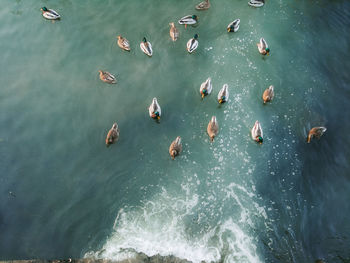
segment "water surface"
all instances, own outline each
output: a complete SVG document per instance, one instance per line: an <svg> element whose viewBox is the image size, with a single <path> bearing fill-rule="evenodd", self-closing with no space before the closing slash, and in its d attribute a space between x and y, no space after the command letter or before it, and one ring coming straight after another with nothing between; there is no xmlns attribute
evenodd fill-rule
<svg viewBox="0 0 350 263"><path fill-rule="evenodd" d="M131 258L143 253L147 255L174 256L194 262L313 262L317 257L332 262L346 262L350 260L349 150L350 142L345 133L349 128L349 20L350 4L346 1L296 1L267 1L263 8L250 8L245 1L213 1L209 11L199 12L193 9L197 1L68 1L5 1L0 12L1 87L0 96L0 259L91 257L115 259ZM192 13L198 14L200 23L196 28L176 25L180 32L180 39L174 43L170 40L168 23ZM114 122L118 122L121 134L118 143L106 149L104 142L105 136ZM205 127L213 114L218 118L220 132L213 144L209 142ZM177 135L182 137L184 151L174 162L169 158L168 147ZM157 96L163 115L159 125L149 118L147 109L153 98ZM250 130L256 120L261 122L264 132L264 144L259 146L250 139ZM327 131L321 140L306 144L307 131L314 126L327 126ZM39 8L44 5L58 11L63 19L53 23L42 18ZM98 69L107 70L118 77L118 85L107 85L98 79ZM213 93L202 101L199 92L200 84L210 75L213 83ZM230 87L230 101L219 108L216 95L225 82ZM264 37L271 48L271 56L262 59L255 46L260 37ZM264 107L261 98L262 92L270 85L275 85L275 100ZM138 48L144 35L152 43L154 54L150 59ZM199 48L191 56L185 49L186 43L195 33L199 34ZM131 42L131 53L123 51L116 45L116 37L120 33ZM228 34L225 29L228 23L239 17L242 25L237 33Z"/></svg>

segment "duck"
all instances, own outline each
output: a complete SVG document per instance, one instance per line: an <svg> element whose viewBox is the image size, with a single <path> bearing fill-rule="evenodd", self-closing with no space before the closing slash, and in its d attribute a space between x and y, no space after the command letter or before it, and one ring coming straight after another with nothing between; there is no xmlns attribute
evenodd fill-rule
<svg viewBox="0 0 350 263"><path fill-rule="evenodd" d="M146 38L144 37L142 42L140 43L140 47L143 52L150 57L151 57L153 53L152 46L150 42L146 40Z"/></svg>
<svg viewBox="0 0 350 263"><path fill-rule="evenodd" d="M207 128L207 132L212 142L213 142L214 138L215 137L216 137L219 131L219 126L215 116L212 116L212 117L209 123L208 124Z"/></svg>
<svg viewBox="0 0 350 263"><path fill-rule="evenodd" d="M119 129L117 123L114 123L112 127L109 131L108 133L105 141L107 146L108 146L114 143L118 140L119 136Z"/></svg>
<svg viewBox="0 0 350 263"><path fill-rule="evenodd" d="M263 142L263 132L260 124L259 121L256 121L251 131L251 133L252 139L260 144L264 143Z"/></svg>
<svg viewBox="0 0 350 263"><path fill-rule="evenodd" d="M237 19L235 20L229 24L228 23L227 30L229 32L237 32L239 28L240 24L240 19Z"/></svg>
<svg viewBox="0 0 350 263"><path fill-rule="evenodd" d="M206 96L210 94L211 94L212 90L212 86L211 79L210 76L206 81L201 84L200 89L200 93L202 97L202 99Z"/></svg>
<svg viewBox="0 0 350 263"><path fill-rule="evenodd" d="M265 55L269 55L270 51L270 48L269 50L268 45L264 39L265 38L260 38L260 42L258 43L257 44L258 49L260 54Z"/></svg>
<svg viewBox="0 0 350 263"><path fill-rule="evenodd" d="M176 156L177 156L181 153L182 149L181 137L179 135L171 144L169 148L169 153L172 159L174 160Z"/></svg>
<svg viewBox="0 0 350 263"><path fill-rule="evenodd" d="M149 107L149 116L154 119L159 120L161 116L161 108L159 104L158 103L157 98L153 98L151 105Z"/></svg>
<svg viewBox="0 0 350 263"><path fill-rule="evenodd" d="M262 7L264 5L265 1L263 0L251 0L248 2L248 6L249 5L253 7Z"/></svg>
<svg viewBox="0 0 350 263"><path fill-rule="evenodd" d="M170 36L173 41L176 41L179 36L179 32L177 28L175 26L173 22L169 23L169 24L171 27L169 32Z"/></svg>
<svg viewBox="0 0 350 263"><path fill-rule="evenodd" d="M186 16L182 18L177 22L180 24L184 24L186 29L187 25L193 25L197 23L198 21L198 17L195 15L189 15L187 16Z"/></svg>
<svg viewBox="0 0 350 263"><path fill-rule="evenodd" d="M56 11L52 9L47 9L45 6L41 8L42 13L43 17L49 20L57 20L61 18L61 17Z"/></svg>
<svg viewBox="0 0 350 263"><path fill-rule="evenodd" d="M225 83L220 91L219 90L218 96L218 100L219 104L221 104L228 101L229 96L228 85L226 84Z"/></svg>
<svg viewBox="0 0 350 263"><path fill-rule="evenodd" d="M195 34L194 37L187 42L187 50L190 54L191 53L198 48L198 34Z"/></svg>
<svg viewBox="0 0 350 263"><path fill-rule="evenodd" d="M270 102L274 97L274 86L272 85L270 85L268 89L265 90L262 96L263 100L264 105L266 102Z"/></svg>
<svg viewBox="0 0 350 263"><path fill-rule="evenodd" d="M311 143L310 142L313 137L316 137L317 139L321 139L320 138L324 133L327 129L328 128L322 127L313 127L309 132L308 134L307 143Z"/></svg>
<svg viewBox="0 0 350 263"><path fill-rule="evenodd" d="M110 73L106 71L99 70L98 73L99 71L99 76L102 81L110 84L116 84L117 82L116 78Z"/></svg>
<svg viewBox="0 0 350 263"><path fill-rule="evenodd" d="M118 40L117 42L119 47L124 50L129 51L130 51L130 46L129 41L125 38L124 38L120 35L117 36Z"/></svg>
<svg viewBox="0 0 350 263"><path fill-rule="evenodd" d="M206 10L210 8L210 4L209 0L205 0L203 1L197 5L196 4L195 9L200 10Z"/></svg>

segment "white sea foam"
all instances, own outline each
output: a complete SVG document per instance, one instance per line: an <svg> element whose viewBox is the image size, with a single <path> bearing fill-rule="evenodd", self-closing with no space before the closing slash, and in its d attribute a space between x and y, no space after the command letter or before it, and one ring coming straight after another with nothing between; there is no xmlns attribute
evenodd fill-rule
<svg viewBox="0 0 350 263"><path fill-rule="evenodd" d="M159 255L164 256L172 255L195 263L206 262L218 262L223 259L227 262L247 262L256 263L260 262L256 249L255 239L245 232L252 224L251 214L259 214L260 207L256 204L252 206L253 213L245 207L254 195L242 186L234 184L218 190L227 194L222 202L226 205L230 203L237 204L240 208L237 218L230 217L224 218L217 223L213 224L208 223L208 215L214 217L225 209L222 205L217 210L218 202L215 194L209 193L205 199L201 199L196 193L197 180L189 180L181 185L182 190L180 195L172 196L164 189L150 201L146 201L140 207L126 207L120 210L116 218L112 234L100 251L87 253L85 257L90 257L119 260L135 257L137 253L141 252L149 256ZM200 232L192 231L196 227L200 228ZM205 225L205 231L201 228Z"/></svg>

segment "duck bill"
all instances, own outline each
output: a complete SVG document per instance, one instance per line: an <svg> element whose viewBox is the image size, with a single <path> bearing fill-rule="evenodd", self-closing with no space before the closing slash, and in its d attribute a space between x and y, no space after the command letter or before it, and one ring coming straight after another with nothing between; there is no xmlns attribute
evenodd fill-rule
<svg viewBox="0 0 350 263"><path fill-rule="evenodd" d="M157 116L157 120L160 120L160 116Z"/></svg>
<svg viewBox="0 0 350 263"><path fill-rule="evenodd" d="M231 29L229 28L226 29L228 30L226 31L231 32Z"/></svg>
<svg viewBox="0 0 350 263"><path fill-rule="evenodd" d="M219 101L219 104L222 104L223 100L221 98Z"/></svg>
<svg viewBox="0 0 350 263"><path fill-rule="evenodd" d="M205 97L205 94L202 93L201 95L202 99Z"/></svg>

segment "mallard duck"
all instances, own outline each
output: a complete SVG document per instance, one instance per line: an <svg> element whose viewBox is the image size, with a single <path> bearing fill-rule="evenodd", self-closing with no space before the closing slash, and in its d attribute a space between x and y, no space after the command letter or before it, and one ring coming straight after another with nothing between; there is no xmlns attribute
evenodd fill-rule
<svg viewBox="0 0 350 263"><path fill-rule="evenodd" d="M169 153L172 159L174 160L176 156L178 156L182 150L182 147L181 138L179 135L171 144L169 148Z"/></svg>
<svg viewBox="0 0 350 263"><path fill-rule="evenodd" d="M219 131L219 126L215 116L212 116L212 117L209 123L208 124L207 128L207 132L212 142L214 139L214 137L216 137Z"/></svg>
<svg viewBox="0 0 350 263"><path fill-rule="evenodd" d="M265 55L269 55L270 51L266 42L263 37L262 39L261 37L260 42L261 43L257 43L258 51L259 49L260 54Z"/></svg>
<svg viewBox="0 0 350 263"><path fill-rule="evenodd" d="M210 4L209 0L204 0L206 1L203 1L197 5L196 4L195 9L200 10L206 10L210 8Z"/></svg>
<svg viewBox="0 0 350 263"><path fill-rule="evenodd" d="M43 17L49 20L55 20L60 19L60 16L55 10L51 9L47 9L46 7L42 7L41 9Z"/></svg>
<svg viewBox="0 0 350 263"><path fill-rule="evenodd" d="M227 30L229 32L237 32L239 28L240 24L240 19L237 19L235 20L229 24L228 23Z"/></svg>
<svg viewBox="0 0 350 263"><path fill-rule="evenodd" d="M180 24L184 24L186 29L187 25L193 25L197 23L198 21L198 17L195 15L189 15L187 16L186 16L182 18L177 22Z"/></svg>
<svg viewBox="0 0 350 263"><path fill-rule="evenodd" d="M110 73L106 71L99 70L98 73L99 71L99 76L102 81L110 84L114 84L118 82L117 81L115 77Z"/></svg>
<svg viewBox="0 0 350 263"><path fill-rule="evenodd" d="M123 38L123 37L119 35L117 36L118 40L118 46L122 49L128 51L130 51L130 46L129 41L125 38Z"/></svg>
<svg viewBox="0 0 350 263"><path fill-rule="evenodd" d="M274 97L274 86L272 85L270 85L268 89L265 90L262 97L263 99L264 105L267 102L271 101Z"/></svg>
<svg viewBox="0 0 350 263"><path fill-rule="evenodd" d="M218 97L218 102L221 104L228 101L229 96L228 85L226 84L225 83L220 91L219 91L218 95L217 99Z"/></svg>
<svg viewBox="0 0 350 263"><path fill-rule="evenodd" d="M209 77L206 81L201 84L200 89L200 93L202 97L202 99L206 96L210 94L212 91L212 87L211 78Z"/></svg>
<svg viewBox="0 0 350 263"><path fill-rule="evenodd" d="M171 27L169 32L170 36L173 41L176 41L179 36L179 32L177 28L175 26L173 22L169 23L169 24Z"/></svg>
<svg viewBox="0 0 350 263"><path fill-rule="evenodd" d="M159 104L158 103L156 98L153 98L153 100L150 106L149 107L149 116L154 119L159 120L161 116L161 108Z"/></svg>
<svg viewBox="0 0 350 263"><path fill-rule="evenodd" d="M140 43L140 47L143 52L150 57L152 56L153 52L151 43L147 41L145 37L144 37L142 42Z"/></svg>
<svg viewBox="0 0 350 263"><path fill-rule="evenodd" d="M264 143L263 142L263 133L260 123L257 121L256 121L253 128L252 127L251 133L252 139L259 143L260 144Z"/></svg>
<svg viewBox="0 0 350 263"><path fill-rule="evenodd" d="M262 7L264 5L265 1L263 0L251 0L248 2L248 6L249 5L253 7Z"/></svg>
<svg viewBox="0 0 350 263"><path fill-rule="evenodd" d="M314 127L309 131L307 141L309 144L311 140L314 137L318 138L316 139L320 139L320 138L324 133L327 129L324 127Z"/></svg>
<svg viewBox="0 0 350 263"><path fill-rule="evenodd" d="M187 50L190 54L191 53L198 48L198 34L195 34L194 37L187 42Z"/></svg>
<svg viewBox="0 0 350 263"><path fill-rule="evenodd" d="M119 136L119 129L117 123L114 123L112 127L109 131L108 133L105 141L107 146L109 146L109 145L114 143L118 140Z"/></svg>

